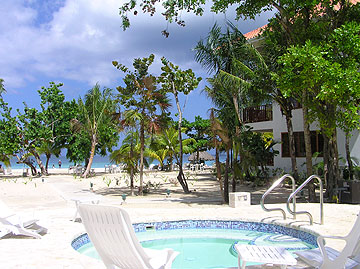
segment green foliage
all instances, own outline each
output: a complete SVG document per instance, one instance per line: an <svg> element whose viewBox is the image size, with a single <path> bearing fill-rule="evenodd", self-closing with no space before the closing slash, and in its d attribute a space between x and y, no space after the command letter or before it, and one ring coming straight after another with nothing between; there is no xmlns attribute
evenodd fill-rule
<svg viewBox="0 0 360 269"><path fill-rule="evenodd" d="M125 73L126 75L124 79L125 87L121 86L117 87L118 93L117 98L118 102L126 108L126 111L131 111L132 113L123 118L124 124L131 118L133 122L140 122L141 126L151 133L157 132L164 126L168 116L167 111L170 106L167 96L157 89L157 80L155 76L149 74L148 70L154 59L154 55L152 54L147 58L141 58L134 59L133 66L135 71L133 72L123 65L113 60L113 65L118 69Z"/></svg>
<svg viewBox="0 0 360 269"><path fill-rule="evenodd" d="M161 60L163 65L160 69L163 71L158 80L162 87L162 91L166 93L170 92L176 95L181 92L186 95L190 93L192 90L196 89L198 85L202 79L201 77L196 78L194 72L190 69L184 70L184 71L179 68L179 66L175 65L167 60L166 58L162 57Z"/></svg>
<svg viewBox="0 0 360 269"><path fill-rule="evenodd" d="M111 161L116 163L117 164L121 163L125 164L124 170L129 174L130 174L132 169L134 175L138 173L139 171L139 167L138 165L140 157L140 146L139 134L136 132L128 132L127 136L124 139L120 148L116 150L113 151L110 155L110 159Z"/></svg>
<svg viewBox="0 0 360 269"><path fill-rule="evenodd" d="M360 75L358 71L360 67L360 38L358 34L360 30L360 25L353 23L345 25L338 29L330 36L328 41L317 46L309 41L303 46L298 46L289 48L288 53L281 57L279 61L283 66L279 75L274 76L282 92L287 96L293 96L300 100L304 91L308 93L308 97L305 101L305 105L312 111L310 121L318 120L320 126L325 132L329 136L339 127L347 131L360 127L360 117L358 113L358 101L360 98Z"/></svg>
<svg viewBox="0 0 360 269"><path fill-rule="evenodd" d="M203 119L199 116L195 116L195 121L190 123L189 121L185 120L183 122L182 126L186 129L185 133L188 137L193 139L193 142L188 146L191 148L192 152L197 151L205 151L210 147L209 143L211 139L210 134L211 129L210 128L210 120L208 119Z"/></svg>

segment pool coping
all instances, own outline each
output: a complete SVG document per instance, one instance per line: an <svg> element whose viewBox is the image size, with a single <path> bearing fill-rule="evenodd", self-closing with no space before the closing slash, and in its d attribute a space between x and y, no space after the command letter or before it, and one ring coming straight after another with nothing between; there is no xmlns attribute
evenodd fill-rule
<svg viewBox="0 0 360 269"><path fill-rule="evenodd" d="M193 229L197 228L204 229L229 229L229 225L233 230L233 226L243 228L238 230L252 230L244 228L245 227L254 228L254 225L259 227L257 231L273 233L277 233L272 230L268 230L264 227L270 227L275 228L275 226L280 227L285 229L286 233L280 232L279 233L297 238L302 240L305 242L314 246L317 246L317 238L320 234L310 229L302 227L297 226L292 224L275 221L268 222L264 221L259 221L247 219L246 220L240 219L216 219L193 218L189 219L173 219L171 220L135 222L133 225L135 232L142 232L146 231L146 226L159 226L163 225L167 227L170 225L173 229L168 229L159 227L155 230L167 230L184 229L183 225L180 227L171 226L171 222L172 223L182 223L186 225L185 229ZM76 251L82 246L90 241L86 233L80 233L73 237L70 244L72 249ZM217 223L226 223L226 225L222 227L219 225L215 225L215 227L209 227L209 225L202 225L206 227L200 227L195 224L202 222ZM310 239L312 236L312 240L299 236L303 233L308 234ZM294 233L292 234L292 230Z"/></svg>

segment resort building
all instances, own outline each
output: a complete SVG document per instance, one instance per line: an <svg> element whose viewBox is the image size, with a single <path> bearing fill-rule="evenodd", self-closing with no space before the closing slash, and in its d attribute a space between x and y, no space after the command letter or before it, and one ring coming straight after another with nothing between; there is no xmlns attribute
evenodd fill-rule
<svg viewBox="0 0 360 269"><path fill-rule="evenodd" d="M252 127L255 132L272 133L274 141L278 142L273 148L280 153L274 159L271 167L284 169L286 173L291 171L291 161L289 151L288 133L287 129L285 116L281 112L280 106L274 102L271 104L264 105L257 107L252 107L246 108L243 112L243 120L245 124ZM305 171L306 169L304 134L302 109L300 104L295 104L292 114L292 120L295 142L298 171ZM311 145L313 153L322 151L323 145L323 138L319 131L320 129L316 122L310 125L311 137ZM358 161L357 165L360 165L360 139L359 130L354 130L350 140L350 154L354 161ZM337 133L338 148L340 161L338 165L347 167L345 149L345 133L338 128ZM246 39L257 48L261 46L262 37L260 35L261 31L267 27L267 25L263 26L245 34ZM323 161L321 155L317 158L313 158L313 164Z"/></svg>
<svg viewBox="0 0 360 269"><path fill-rule="evenodd" d="M274 103L257 107L246 108L243 112L243 119L246 124L252 127L254 131L273 133L273 138L277 143L274 147L279 153L274 159L273 168L279 168L283 169L287 172L291 172L291 163L289 151L289 146L287 129L285 116L281 112L279 105L274 102ZM303 116L301 107L297 107L292 112L292 120L295 139L297 163L299 171L305 171L305 150L303 121ZM323 138L319 131L319 126L315 123L310 124L312 153L321 152L323 147ZM354 157L360 161L360 138L359 131L357 130L352 133L350 141L350 147L351 157ZM346 166L345 159L345 134L342 130L338 129L337 135L339 156L343 158L343 162L340 161L340 166ZM322 160L320 156L319 158L313 160L314 164Z"/></svg>

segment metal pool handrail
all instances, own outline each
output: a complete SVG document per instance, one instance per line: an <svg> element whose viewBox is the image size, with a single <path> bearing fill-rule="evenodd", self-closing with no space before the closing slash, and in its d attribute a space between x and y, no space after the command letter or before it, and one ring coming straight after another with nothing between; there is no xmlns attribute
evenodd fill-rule
<svg viewBox="0 0 360 269"><path fill-rule="evenodd" d="M303 182L289 197L287 201L287 209L289 213L295 216L298 214L305 214L309 216L310 221L310 225L313 225L313 218L311 214L307 211L302 211L296 212L291 210L289 205L291 200L291 199L295 199L297 193L301 191L303 188L303 187L307 185L311 180L316 179L319 181L320 185L320 223L322 226L324 217L323 214L323 187L322 180L316 175L312 175Z"/></svg>
<svg viewBox="0 0 360 269"><path fill-rule="evenodd" d="M265 199L267 195L281 183L287 178L290 178L292 182L292 192L296 191L295 190L295 180L291 175L287 174L286 174L274 182L272 185L263 195L260 202L262 209L267 212L276 211L280 211L283 215L284 221L286 218L286 214L284 210L280 208L275 208L269 209L265 207L264 202ZM296 209L296 196L294 200L293 198L293 206L294 212ZM296 215L293 215L295 220L296 216Z"/></svg>

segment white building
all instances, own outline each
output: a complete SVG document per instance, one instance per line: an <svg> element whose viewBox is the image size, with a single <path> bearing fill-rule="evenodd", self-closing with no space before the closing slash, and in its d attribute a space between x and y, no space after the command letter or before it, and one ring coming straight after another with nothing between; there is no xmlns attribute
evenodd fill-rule
<svg viewBox="0 0 360 269"><path fill-rule="evenodd" d="M281 112L279 105L276 102L270 105L266 105L254 108L245 109L244 114L244 120L246 124L252 127L254 131L261 132L269 132L273 134L273 138L277 143L274 147L279 153L274 159L274 168L279 168L283 169L287 172L291 172L291 160L289 155L287 129L285 116ZM299 171L305 171L305 151L303 125L303 117L301 108L297 108L292 111L292 116L293 129L295 137L297 164ZM319 128L316 123L310 124L310 130L312 134L312 152L321 152L323 147L323 139L321 134L319 134ZM360 138L359 131L357 130L353 132L350 142L350 146L351 156L360 160ZM337 135L339 156L346 160L345 147L345 135L343 131L338 129ZM323 158L319 157L316 161L319 161ZM340 165L344 165L346 163L340 163Z"/></svg>
<svg viewBox="0 0 360 269"><path fill-rule="evenodd" d="M287 172L291 172L291 160L289 155L287 137L287 129L285 116L281 112L279 105L274 102L273 104L249 109L252 111L244 111L244 120L246 124L252 127L254 131L261 132L269 132L273 133L273 138L277 143L274 147L279 153L274 159L273 168L279 168L283 169ZM306 169L304 134L302 108L300 107L292 110L292 121L296 147L297 165L299 171L305 171ZM312 133L312 152L319 152L323 151L323 139L319 132L320 128L316 123L310 124L310 130ZM352 134L350 142L350 155L359 161L356 165L360 165L360 139L359 130L354 130ZM337 131L337 137L339 157L344 160L339 162L340 166L346 166L345 137L345 133L339 129ZM259 35L263 29L267 27L267 25L263 26L245 34L246 39L256 47L261 47L262 38ZM320 156L317 160L313 159L313 163L323 160Z"/></svg>

